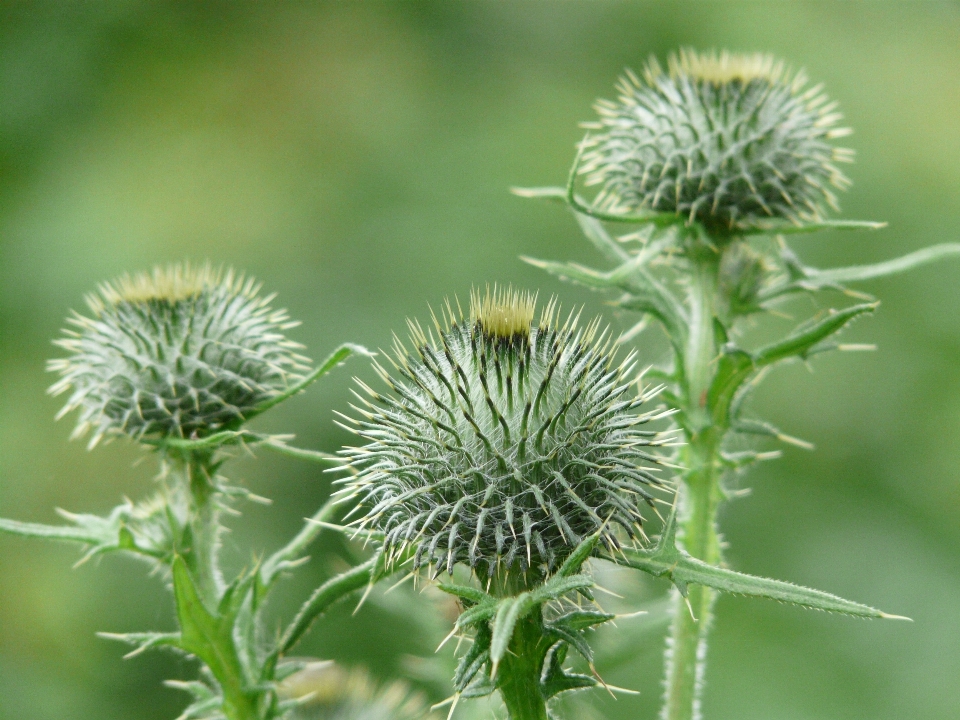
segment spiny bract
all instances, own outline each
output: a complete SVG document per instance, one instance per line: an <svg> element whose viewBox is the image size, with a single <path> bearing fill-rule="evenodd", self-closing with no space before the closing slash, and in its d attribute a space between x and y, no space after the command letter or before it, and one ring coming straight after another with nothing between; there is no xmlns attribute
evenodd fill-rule
<svg viewBox="0 0 960 720"><path fill-rule="evenodd" d="M368 445L342 450L357 475L344 479L344 495L359 496L365 515L356 523L385 532L385 551L392 554L415 548L414 565L434 564L437 572L451 572L455 563L466 562L481 575L518 569L538 574L555 568L581 540L600 530L609 547L618 544L617 527L629 539L642 534L639 500L652 504L655 490L668 488L656 474L659 457L649 451L666 440L663 435L639 426L667 411L643 414L633 412L651 396L631 392L632 356L616 365L596 321L581 331L572 315L560 326L555 302L549 304L534 328L534 296L489 288L485 297L473 294L469 319L447 304L443 326L433 317L439 339L411 321L412 353L396 340L395 376L375 365L394 395L384 396L359 383L372 400L356 409L363 418L352 421Z"/></svg>
<svg viewBox="0 0 960 720"><path fill-rule="evenodd" d="M602 185L595 206L613 213L670 212L698 221L716 232L732 232L766 218L781 218L797 223L821 220L826 206L837 208L831 187L843 189L850 183L834 163L852 161L852 151L834 146L828 141L849 134L849 129L835 126L842 117L818 85L807 89L805 74L790 72L770 55L706 54L683 51L669 58L667 73L651 58L641 79L629 71L619 84L619 102L600 101L597 106L599 121L584 125L597 132L586 139L578 172L586 176L587 185Z"/></svg>
<svg viewBox="0 0 960 720"><path fill-rule="evenodd" d="M198 437L241 423L250 412L300 379L307 360L294 352L300 346L286 339L283 332L296 324L283 312L269 308L271 297L259 297L259 284L233 272L186 265L169 266L101 285L98 293L86 297L92 318L75 313L68 321L74 327L55 343L71 353L68 357L50 361L48 367L63 377L49 389L54 396L71 388L73 392L58 417L80 408L75 438L93 429L92 447L104 435L125 434L132 437Z"/></svg>

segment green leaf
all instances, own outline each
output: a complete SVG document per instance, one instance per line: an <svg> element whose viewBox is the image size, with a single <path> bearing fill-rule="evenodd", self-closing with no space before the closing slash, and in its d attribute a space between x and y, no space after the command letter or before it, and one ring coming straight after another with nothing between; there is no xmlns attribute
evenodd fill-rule
<svg viewBox="0 0 960 720"><path fill-rule="evenodd" d="M737 232L741 235L779 235L808 234L826 230L877 230L887 227L888 223L884 222L849 220L836 220L808 223L800 225L789 223L772 222L766 223L759 223L753 226L744 228Z"/></svg>
<svg viewBox="0 0 960 720"><path fill-rule="evenodd" d="M470 604L476 605L493 600L491 596L479 589L472 587L439 582L436 587L444 592L453 595Z"/></svg>
<svg viewBox="0 0 960 720"><path fill-rule="evenodd" d="M708 391L707 401L716 425L723 427L729 426L730 420L730 410L737 391L756 369L756 365L752 356L742 350L725 348L719 360L716 373Z"/></svg>
<svg viewBox="0 0 960 720"><path fill-rule="evenodd" d="M553 577L568 577L578 572L585 561L590 557L600 538L601 533L597 532L580 542L571 554L563 563L559 569Z"/></svg>
<svg viewBox="0 0 960 720"><path fill-rule="evenodd" d="M303 605L294 619L286 629L278 646L278 652L282 654L287 652L302 638L314 621L334 603L355 591L369 585L374 575L378 561L378 556L323 583Z"/></svg>
<svg viewBox="0 0 960 720"><path fill-rule="evenodd" d="M599 221L592 217L583 214L574 210L574 215L584 234L588 239L606 259L619 264L629 263L632 259L630 254L610 235Z"/></svg>
<svg viewBox="0 0 960 720"><path fill-rule="evenodd" d="M119 526L112 523L109 519L86 515L77 515L79 522L74 526L57 526L34 523L24 522L0 518L0 531L21 536L75 542L87 545L104 546L109 546L113 547L117 545Z"/></svg>
<svg viewBox="0 0 960 720"><path fill-rule="evenodd" d="M576 630L571 630L559 624L553 623L546 627L546 634L552 638L566 643L580 654L587 661L592 664L593 660L593 653L582 631Z"/></svg>
<svg viewBox="0 0 960 720"><path fill-rule="evenodd" d="M460 693L460 697L464 699L470 699L484 697L491 695L496 689L496 685L490 678L485 675L479 675L475 680Z"/></svg>
<svg viewBox="0 0 960 720"><path fill-rule="evenodd" d="M617 288L617 283L612 277L610 272L603 272L572 262L565 262L545 261L521 255L521 260L563 280L568 280L590 288L607 290Z"/></svg>
<svg viewBox="0 0 960 720"><path fill-rule="evenodd" d="M783 252L783 259L790 277L789 281L763 290L758 296L758 301L762 303L770 301L778 297L804 291L811 292L827 289L844 290L843 284L891 276L952 256L960 255L960 243L945 243L922 249L898 258L874 264L822 270L805 266L789 251Z"/></svg>
<svg viewBox="0 0 960 720"><path fill-rule="evenodd" d="M545 698L549 699L563 692L596 687L599 683L595 678L586 675L573 673L559 672L557 673L551 673L546 680L541 683L541 692Z"/></svg>
<svg viewBox="0 0 960 720"><path fill-rule="evenodd" d="M530 593L525 592L515 597L506 598L500 602L492 626L492 635L490 649L490 656L492 663L491 675L495 677L497 667L505 654L517 623L538 605Z"/></svg>
<svg viewBox="0 0 960 720"><path fill-rule="evenodd" d="M248 683L233 640L233 617L215 615L205 605L195 585L185 562L179 555L172 562L172 571L178 621L181 629L179 647L194 655L205 663L223 690L225 714L242 711L252 705L257 692L248 688Z"/></svg>
<svg viewBox="0 0 960 720"><path fill-rule="evenodd" d="M542 604L559 598L573 591L588 589L594 586L593 580L585 575L577 575L566 577L556 574L540 587L531 592L537 604Z"/></svg>
<svg viewBox="0 0 960 720"><path fill-rule="evenodd" d="M161 547L151 547L138 544L135 531L156 519L147 515L135 516L136 507L128 502L115 507L107 517L88 514L77 514L58 509L58 513L73 525L59 526L23 522L0 518L0 531L22 536L80 543L91 547L81 560L81 564L92 556L115 551L127 551L156 560L165 558L166 549Z"/></svg>
<svg viewBox="0 0 960 720"><path fill-rule="evenodd" d="M581 611L577 610L566 614L553 621L550 626L562 625L572 631L581 630L599 625L615 619L616 615L597 611Z"/></svg>
<svg viewBox="0 0 960 720"><path fill-rule="evenodd" d="M928 247L895 259L874 264L815 271L812 275L812 280L839 284L874 279L898 274L952 256L960 256L960 243L947 243Z"/></svg>
<svg viewBox="0 0 960 720"><path fill-rule="evenodd" d="M881 618L904 619L862 604L847 600L831 594L782 581L754 576L724 568L710 565L694 558L676 545L676 507L667 520L659 542L654 549L645 551L624 549L624 557L609 556L610 561L638 569L655 576L670 579L682 594L686 595L686 589L689 584L699 584L724 592L771 599L810 608L868 618Z"/></svg>
<svg viewBox="0 0 960 720"><path fill-rule="evenodd" d="M802 326L785 339L762 348L754 353L755 364L760 367L791 357L806 358L820 343L841 330L851 321L862 314L873 312L880 303L865 303L838 310L831 310L827 316L819 320Z"/></svg>
<svg viewBox="0 0 960 720"><path fill-rule="evenodd" d="M471 682L482 667L489 660L491 636L488 626L484 623L478 626L474 641L467 653L460 659L454 678L454 688L461 693Z"/></svg>
<svg viewBox="0 0 960 720"><path fill-rule="evenodd" d="M335 500L331 499L326 502L312 517L308 518L300 532L285 546L273 554L263 563L260 573L261 590L268 590L284 570L291 569L301 564L305 559L304 552L328 524L332 520L338 515L339 509Z"/></svg>
<svg viewBox="0 0 960 720"><path fill-rule="evenodd" d="M119 633L98 632L97 636L102 638L121 642L135 646L134 650L124 656L124 659L132 658L150 649L158 647L171 647L180 650L180 633L145 632L117 634Z"/></svg>
<svg viewBox="0 0 960 720"><path fill-rule="evenodd" d="M498 602L494 601L475 606L464 611L457 619L457 626L462 628L470 626L477 626L482 623L491 619L497 614L499 606Z"/></svg>
<svg viewBox="0 0 960 720"><path fill-rule="evenodd" d="M253 411L247 414L246 421L258 415L297 394L341 364L353 354L357 354L369 357L376 355L361 345L346 343L336 348L320 365L302 380L278 395L264 402Z"/></svg>

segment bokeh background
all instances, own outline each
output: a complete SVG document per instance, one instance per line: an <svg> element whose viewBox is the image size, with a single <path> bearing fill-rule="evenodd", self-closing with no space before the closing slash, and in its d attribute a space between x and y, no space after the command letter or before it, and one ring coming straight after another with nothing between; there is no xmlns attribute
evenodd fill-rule
<svg viewBox="0 0 960 720"><path fill-rule="evenodd" d="M304 325L293 332L317 359L344 340L385 347L406 318L479 283L511 281L606 314L617 327L629 321L609 314L599 297L556 281L519 262L518 254L600 263L563 209L509 195L509 186L562 183L594 99L610 95L619 72L682 46L772 51L822 81L855 130L854 188L842 198L845 217L887 220L890 228L874 234L824 234L796 239L797 252L815 266L876 261L960 236L960 4L954 2L396 2L182 3L130 0L118 3L0 3L0 515L53 523L55 507L104 513L123 497L149 493L155 468L136 449L119 442L89 452L68 440L70 421L52 422L60 403L43 392L53 379L43 371L65 317L100 280L167 261L207 259L253 272ZM949 262L863 287L884 299L879 312L844 336L851 341L879 343L877 354L840 354L780 370L764 386L753 407L787 431L816 443L815 453L787 447L784 459L756 469L739 481L754 493L727 506L722 520L731 563L742 569L811 585L914 618L915 623L865 622L741 598L720 599L704 708L708 720L954 719L960 711L960 265ZM176 717L185 699L160 681L193 674L192 663L161 653L121 662L122 647L96 638L93 632L170 628L170 608L161 579L117 556L71 570L76 549L0 536L0 719L149 720ZM376 678L406 677L436 702L447 692L429 659L445 618L409 624L402 613L418 599L401 594L374 599L353 619L346 605L316 625L302 652L368 668ZM236 565L250 560L244 547L275 548L327 497L330 477L293 460L266 457L231 465L231 474L276 503L247 509L227 542ZM655 718L664 627L661 610L610 641L599 667L610 682L643 692L615 702L597 692L591 702L604 718ZM346 409L349 376L371 377L364 361L357 361L259 422L265 430L297 433L300 445L333 450L350 438L332 423L334 409ZM284 613L336 567L337 541L327 539L310 565L281 592L277 613ZM637 579L633 604L657 607L665 587ZM658 361L663 345L640 341L643 360Z"/></svg>

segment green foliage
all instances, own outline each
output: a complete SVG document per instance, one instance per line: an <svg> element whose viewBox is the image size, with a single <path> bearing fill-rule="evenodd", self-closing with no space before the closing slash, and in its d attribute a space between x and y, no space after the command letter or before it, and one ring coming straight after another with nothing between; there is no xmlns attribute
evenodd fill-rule
<svg viewBox="0 0 960 720"><path fill-rule="evenodd" d="M222 512L239 499L262 500L243 488L231 486L219 472L234 447L260 447L329 465L331 455L289 446L290 436L265 435L244 430L242 423L298 393L356 353L371 354L359 345L342 345L314 370L301 376L301 359L278 331L291 327L283 313L271 312L252 282L210 270L174 267L101 287L100 298L88 301L97 319L75 318L82 331L61 344L74 352L73 357L53 363L65 375L59 386L75 388L67 409L82 407L79 429L96 424L94 442L103 435L127 434L155 452L161 461L161 491L144 503L125 502L105 517L60 511L70 525L54 526L0 519L0 530L17 535L75 542L88 548L83 559L116 550L147 559L171 579L179 633L102 634L135 647L130 656L155 648L169 648L200 660L202 681L172 684L193 697L181 720L272 720L300 707L302 698L281 698L277 683L304 665L282 659L318 615L342 597L380 577L386 569L377 559L321 586L283 635L265 646L261 624L264 601L280 576L303 563L305 550L335 513L331 504L321 509L295 538L253 569L241 571L230 584L223 581L219 556Z"/></svg>
<svg viewBox="0 0 960 720"><path fill-rule="evenodd" d="M676 417L687 443L676 459L682 467L681 517L670 514L656 547L611 553L606 558L672 581L678 591L666 661L667 677L662 720L698 720L715 590L767 598L807 607L873 618L898 617L821 592L724 568L716 517L722 501L730 496L723 474L777 453L732 452L735 435L762 434L803 445L765 422L746 417L745 402L768 369L786 361L805 360L828 350L866 349L870 346L844 345L836 337L853 320L878 308L874 301L830 309L804 321L782 339L752 350L741 345L743 318L776 312L777 303L789 295L827 290L847 292L846 283L892 275L960 252L960 245L940 245L876 265L822 270L806 267L787 246L784 235L830 229L879 229L883 223L822 220L824 205L836 205L827 185L842 187L847 182L832 163L849 157L825 141L844 132L830 129L838 117L817 88L804 91L805 77L786 75L782 65L765 56L697 55L688 52L671 59L667 75L653 62L642 81L631 75L621 86L620 104L600 103L601 120L579 150L566 187L514 191L521 195L567 202L587 238L614 267L604 271L569 262L524 259L554 275L596 290L612 291L617 307L642 313L646 318L658 321L673 348L672 364L649 373L667 383L663 397L678 410ZM604 185L590 205L573 192L576 173L587 174L587 183ZM641 229L619 237L610 236L602 221L633 222ZM751 241L752 235L777 235L775 240ZM669 217L686 216L683 228Z"/></svg>
<svg viewBox="0 0 960 720"><path fill-rule="evenodd" d="M528 718L514 707L522 702L512 695L526 693L538 698L541 705L562 692L595 687L599 682L596 678L569 671L563 667L568 649L573 648L592 666L593 656L587 637L588 630L614 619L612 614L570 606L568 596L573 592L591 600L592 579L581 571L583 563L594 552L601 535L597 533L581 542L557 571L539 586L515 595L496 597L475 587L439 582L440 589L459 598L465 609L457 620L455 632L472 632L472 642L468 651L461 657L454 679L458 699L482 697L499 689L513 717ZM544 611L547 606L555 607L552 618ZM530 678L522 677L525 671Z"/></svg>

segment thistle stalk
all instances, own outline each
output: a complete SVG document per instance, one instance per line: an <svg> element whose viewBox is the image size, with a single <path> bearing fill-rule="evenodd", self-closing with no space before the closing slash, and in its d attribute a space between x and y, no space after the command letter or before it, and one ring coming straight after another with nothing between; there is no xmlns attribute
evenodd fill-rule
<svg viewBox="0 0 960 720"><path fill-rule="evenodd" d="M223 579L219 564L219 553L221 528L217 494L212 478L214 471L209 454L187 453L185 458L173 460L176 467L173 471L189 490L189 546L184 548L184 558L206 606L211 610L215 609L223 590Z"/></svg>
<svg viewBox="0 0 960 720"><path fill-rule="evenodd" d="M684 547L691 556L712 565L718 565L722 556L715 522L720 500L720 441L723 432L715 427L707 406L707 395L716 365L717 347L714 322L720 260L714 248L704 247L691 254L692 268L688 293L690 327L686 358L687 393L680 395L690 425L681 458L684 469L681 501L684 514L682 521ZM705 585L693 585L685 598L675 592L672 624L668 651L666 684L662 720L693 720L699 717L700 694L705 670L708 638L716 592Z"/></svg>
<svg viewBox="0 0 960 720"><path fill-rule="evenodd" d="M837 124L842 117L818 86L807 88L805 75L766 55L700 54L686 50L670 58L666 70L652 59L639 77L629 71L620 84L618 100L598 102L599 119L584 125L591 131L580 145L565 188L518 189L517 195L560 200L568 205L588 239L616 267L604 271L573 263L526 259L558 277L617 295L613 304L644 316L622 339L637 337L651 319L659 323L673 350L672 364L649 373L665 383L664 399L674 408L683 443L676 459L681 468L679 495L654 549L630 549L609 559L672 581L676 588L673 621L666 654L666 678L662 720L699 720L714 600L719 590L863 617L893 618L877 609L781 581L755 577L723 567L716 515L726 492L725 475L780 454L730 448L729 438L763 436L809 448L765 421L744 416L745 401L766 370L780 363L808 359L825 351L863 348L839 343L836 337L853 319L876 310L877 302L865 302L820 312L774 343L754 349L741 346L742 319L776 312L775 304L795 294L840 291L852 296L844 284L895 274L960 252L960 244L940 245L876 265L821 270L803 265L783 236L825 230L877 230L883 223L825 220L828 210L837 208L835 192L850 184L837 165L852 160L852 152L831 142L851 132ZM581 198L575 190L578 176L599 189L591 201ZM632 231L615 237L604 223L633 223Z"/></svg>
<svg viewBox="0 0 960 720"><path fill-rule="evenodd" d="M225 583L219 557L222 513L239 499L257 499L243 488L231 486L218 472L235 445L257 446L329 465L330 454L288 446L289 436L270 436L249 432L242 427L246 421L298 393L362 347L344 344L312 371L284 332L295 325L284 312L272 309L252 279L206 266L176 265L103 284L87 301L92 317L75 314L58 345L69 352L49 365L62 376L50 391L71 393L63 412L80 411L74 437L92 432L91 448L104 438L128 437L158 455L162 490L145 502L121 504L106 517L62 513L71 525L49 526L0 519L0 530L24 535L79 542L88 548L86 557L118 551L146 559L171 580L178 631L102 635L136 646L132 654L156 647L168 647L198 659L205 669L201 681L168 683L194 696L181 718L237 720L275 720L301 704L301 697L282 698L278 680L302 669L303 661L281 658L288 648L262 643L261 608L280 574L299 565L321 526L309 523L295 538L253 570L245 570ZM357 587L348 573L325 584L322 604L311 598L300 615L299 638L319 612ZM316 513L315 522L334 519L332 504ZM364 584L373 578L363 569Z"/></svg>
<svg viewBox="0 0 960 720"><path fill-rule="evenodd" d="M548 720L546 702L540 691L540 680L543 662L548 643L544 636L542 612L539 607L532 614L517 623L511 642L499 669L502 678L499 682L498 687L511 720Z"/></svg>

